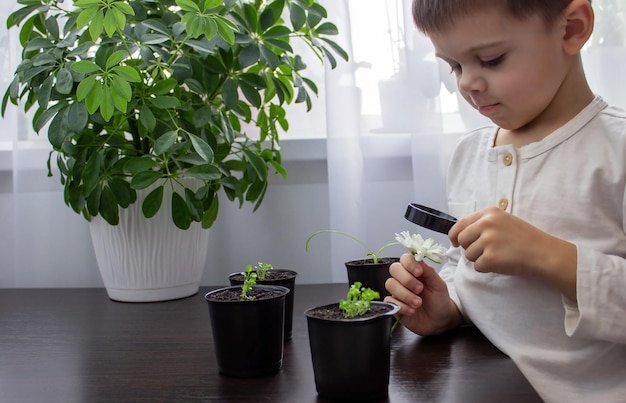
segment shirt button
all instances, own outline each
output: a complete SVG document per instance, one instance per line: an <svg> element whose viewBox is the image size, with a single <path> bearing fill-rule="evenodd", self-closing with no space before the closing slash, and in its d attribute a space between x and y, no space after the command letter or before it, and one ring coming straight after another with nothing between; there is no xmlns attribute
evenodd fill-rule
<svg viewBox="0 0 626 403"><path fill-rule="evenodd" d="M498 203L498 207L502 210L506 210L508 206L508 199L504 198L501 198Z"/></svg>
<svg viewBox="0 0 626 403"><path fill-rule="evenodd" d="M509 166L512 164L513 158L513 157L511 153L507 152L503 157L503 162L505 166Z"/></svg>

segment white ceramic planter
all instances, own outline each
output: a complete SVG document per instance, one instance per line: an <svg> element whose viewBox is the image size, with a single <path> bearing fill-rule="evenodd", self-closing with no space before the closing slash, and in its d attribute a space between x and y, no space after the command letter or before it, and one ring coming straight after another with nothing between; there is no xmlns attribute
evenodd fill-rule
<svg viewBox="0 0 626 403"><path fill-rule="evenodd" d="M114 300L128 302L148 302L169 300L187 297L197 293L204 268L207 254L209 230L202 229L200 224L194 222L188 230L180 230L174 224L171 217L171 188L166 185L161 210L153 217L146 220L141 210L141 201L150 191L138 191L138 201L126 209L120 209L120 223L116 226L112 226L99 216L93 218L89 226L98 266L109 297Z"/></svg>

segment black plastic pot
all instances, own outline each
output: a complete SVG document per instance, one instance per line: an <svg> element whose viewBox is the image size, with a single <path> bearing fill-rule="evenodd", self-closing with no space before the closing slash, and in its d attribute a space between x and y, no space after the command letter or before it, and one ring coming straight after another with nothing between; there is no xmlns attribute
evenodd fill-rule
<svg viewBox="0 0 626 403"><path fill-rule="evenodd" d="M298 273L296 271L283 269L271 269L269 275L270 277L263 280L257 279L257 284L266 285L274 285L286 287L290 290L285 299L285 317L284 336L285 341L290 340L292 336L293 318L293 310L295 290L295 281ZM240 273L230 273L229 278L230 284L231 286L243 284L243 275Z"/></svg>
<svg viewBox="0 0 626 403"><path fill-rule="evenodd" d="M208 305L215 351L219 372L224 375L239 377L250 377L266 375L277 372L282 366L283 355L285 298L289 291L287 287L258 285L253 286L253 292L272 292L272 297L258 297L253 300L220 300L214 299L226 290L235 290L237 296L241 289L241 286L225 287L209 292L205 296Z"/></svg>
<svg viewBox="0 0 626 403"><path fill-rule="evenodd" d="M390 329L394 314L399 310L398 305L382 302L372 302L372 307L380 307L387 311L374 317L332 320L316 317L316 311L320 309L339 308L337 303L309 309L305 312L307 322L316 389L320 397L332 400L377 400L386 398L388 394L390 367L391 335Z"/></svg>
<svg viewBox="0 0 626 403"><path fill-rule="evenodd" d="M385 290L385 282L390 277L389 270L389 266L394 262L400 261L398 257L384 257L379 259L377 263L373 263L373 259L370 258L345 262L348 278L348 284L351 285L357 281L361 282L362 286L366 288L370 288L375 291L379 292L380 296L379 300L383 300L385 296L391 295Z"/></svg>

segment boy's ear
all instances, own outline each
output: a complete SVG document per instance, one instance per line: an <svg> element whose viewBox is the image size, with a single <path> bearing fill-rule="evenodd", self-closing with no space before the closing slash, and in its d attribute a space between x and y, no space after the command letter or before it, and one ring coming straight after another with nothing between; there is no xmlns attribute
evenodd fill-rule
<svg viewBox="0 0 626 403"><path fill-rule="evenodd" d="M563 17L565 21L565 28L563 38L563 48L566 53L571 54L578 54L593 32L594 20L594 13L589 0L572 0L570 4L563 10Z"/></svg>

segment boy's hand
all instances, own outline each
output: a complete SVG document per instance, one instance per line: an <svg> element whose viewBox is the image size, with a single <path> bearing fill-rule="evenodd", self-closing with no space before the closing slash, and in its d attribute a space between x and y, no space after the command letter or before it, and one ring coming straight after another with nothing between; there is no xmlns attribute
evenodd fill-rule
<svg viewBox="0 0 626 403"><path fill-rule="evenodd" d="M576 246L544 232L521 219L496 207L488 207L460 219L451 229L448 235L451 242L455 247L462 246L465 251L465 257L474 263L474 268L479 272L491 272L509 275L536 276L555 287L572 300L576 300Z"/></svg>
<svg viewBox="0 0 626 403"><path fill-rule="evenodd" d="M385 302L392 302L398 305L400 309L398 314L403 325L419 335L430 335L440 333L457 326L461 323L461 315L449 296L446 283L437 273L434 268L422 261L417 262L409 252L401 256L400 261L392 264L389 270L392 277L387 280L386 288L392 295L385 298Z"/></svg>

